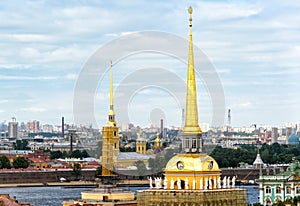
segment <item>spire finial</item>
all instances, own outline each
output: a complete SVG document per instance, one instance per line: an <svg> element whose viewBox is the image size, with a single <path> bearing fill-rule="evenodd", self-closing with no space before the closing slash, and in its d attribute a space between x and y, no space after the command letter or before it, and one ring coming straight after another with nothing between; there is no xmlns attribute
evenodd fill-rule
<svg viewBox="0 0 300 206"><path fill-rule="evenodd" d="M192 16L193 10L191 6L188 8L188 12L190 15L190 19L189 17L190 25L188 26L192 27Z"/></svg>

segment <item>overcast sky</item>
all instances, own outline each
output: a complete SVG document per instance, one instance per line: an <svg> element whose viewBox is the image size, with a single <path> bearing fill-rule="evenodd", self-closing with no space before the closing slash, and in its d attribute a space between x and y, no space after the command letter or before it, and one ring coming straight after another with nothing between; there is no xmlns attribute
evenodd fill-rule
<svg viewBox="0 0 300 206"><path fill-rule="evenodd" d="M287 122L299 122L300 88L299 80L300 74L300 2L292 0L257 0L246 1L241 0L189 1L126 1L85 1L81 0L43 1L22 1L0 1L0 121L9 121L11 117L16 117L18 121L38 120L43 124L60 124L60 117L64 116L67 123L73 124L73 97L77 78L88 60L96 51L115 39L141 31L164 31L188 40L188 7L193 6L193 34L194 44L206 54L218 73L224 90L225 100L224 110L231 109L232 126L269 125L280 126ZM181 115L182 108L174 96L178 89L166 90L155 83L151 86L140 88L136 86L136 91L130 94L130 101L127 105L129 121L136 125L147 126L158 124L157 119L164 118L167 125L180 126L182 122ZM114 87L116 91L129 75L135 75L138 70L146 68L162 68L174 73L185 82L187 65L167 55L143 53L129 56L118 61L114 66ZM93 124L99 127L106 122L109 105L108 84L109 74L105 73L98 82L93 104L94 117L84 119L83 124ZM197 75L198 104L199 108L199 122L212 123L212 109L210 95L201 75ZM110 62L101 62L108 66L102 70L107 70Z"/></svg>

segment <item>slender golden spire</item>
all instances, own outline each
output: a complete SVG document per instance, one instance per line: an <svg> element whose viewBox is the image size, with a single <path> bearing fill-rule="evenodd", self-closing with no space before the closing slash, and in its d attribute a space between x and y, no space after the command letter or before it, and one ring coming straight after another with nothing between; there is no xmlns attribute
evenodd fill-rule
<svg viewBox="0 0 300 206"><path fill-rule="evenodd" d="M112 67L112 61L110 61L110 106L111 108L109 109L113 110L113 107L112 109L113 105L113 82Z"/></svg>
<svg viewBox="0 0 300 206"><path fill-rule="evenodd" d="M196 88L195 74L194 67L194 56L193 51L192 30L192 11L193 13L192 7L189 7L188 11L190 15L189 22L190 22L189 27L190 27L189 42L188 64L187 84L186 103L186 112L185 125L183 129L183 133L188 134L201 134L202 132L199 126L198 121L197 97Z"/></svg>
<svg viewBox="0 0 300 206"><path fill-rule="evenodd" d="M108 123L112 125L112 126L116 126L115 117L113 102L113 81L112 66L112 61L110 61L110 106L109 115L108 113L109 118Z"/></svg>

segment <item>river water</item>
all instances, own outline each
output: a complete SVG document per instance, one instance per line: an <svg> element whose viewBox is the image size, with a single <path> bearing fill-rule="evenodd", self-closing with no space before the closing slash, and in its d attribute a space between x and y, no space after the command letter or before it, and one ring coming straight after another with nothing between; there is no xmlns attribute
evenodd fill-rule
<svg viewBox="0 0 300 206"><path fill-rule="evenodd" d="M34 206L62 206L63 200L72 199L80 199L81 195L81 191L89 190L92 188L73 188L51 187L15 187L13 188L0 188L0 194L9 194L11 197L16 196L18 201L22 202L29 203ZM241 186L237 188L247 189L248 197L248 203L254 203L259 202L258 196L259 192L258 186ZM144 187L130 187L129 189L133 191L141 189L148 189Z"/></svg>

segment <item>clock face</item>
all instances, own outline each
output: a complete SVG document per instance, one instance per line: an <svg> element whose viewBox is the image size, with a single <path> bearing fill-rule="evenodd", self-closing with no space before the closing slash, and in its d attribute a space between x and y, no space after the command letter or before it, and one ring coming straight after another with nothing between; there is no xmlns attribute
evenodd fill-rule
<svg viewBox="0 0 300 206"><path fill-rule="evenodd" d="M177 168L180 170L182 170L184 167L183 163L180 161L178 161L177 164Z"/></svg>
<svg viewBox="0 0 300 206"><path fill-rule="evenodd" d="M208 169L212 169L213 167L213 161L210 161L208 165Z"/></svg>

